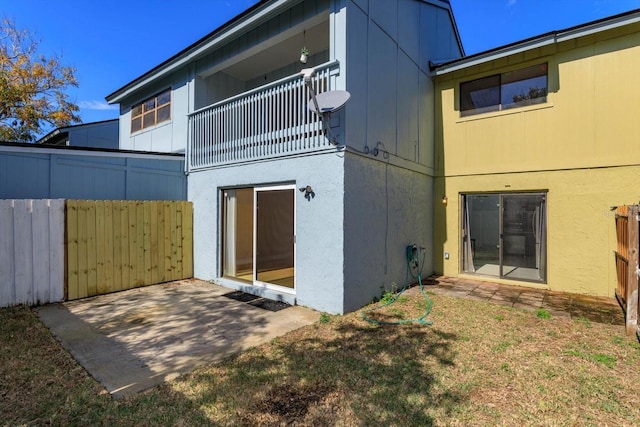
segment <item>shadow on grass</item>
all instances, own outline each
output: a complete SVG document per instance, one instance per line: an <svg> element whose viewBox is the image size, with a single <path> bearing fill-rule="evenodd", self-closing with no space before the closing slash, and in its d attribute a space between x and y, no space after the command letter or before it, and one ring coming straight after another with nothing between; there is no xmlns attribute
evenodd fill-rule
<svg viewBox="0 0 640 427"><path fill-rule="evenodd" d="M128 426L151 425L210 425L210 419L183 395L153 391L115 402L88 374L56 340L28 307L19 306L0 309L0 386L0 425L109 425Z"/></svg>
<svg viewBox="0 0 640 427"><path fill-rule="evenodd" d="M195 405L204 408L225 406L224 411L237 415L232 424L253 425L336 425L434 425L434 414L445 415L463 400L463 395L440 386L434 372L445 366L454 366L454 355L450 346L458 337L431 327L409 325L375 327L353 317L335 319L329 324L309 327L272 342L267 349L252 350L228 361L224 375L216 368L199 370L190 376L191 390L201 390L193 397Z"/></svg>

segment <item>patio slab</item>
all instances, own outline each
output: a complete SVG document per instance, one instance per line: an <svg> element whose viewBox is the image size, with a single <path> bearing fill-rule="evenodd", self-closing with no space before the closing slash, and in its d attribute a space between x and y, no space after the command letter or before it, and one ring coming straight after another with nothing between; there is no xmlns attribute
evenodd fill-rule
<svg viewBox="0 0 640 427"><path fill-rule="evenodd" d="M285 333L313 323L319 319L319 313L303 307L272 304L258 304L240 301L224 296L234 291L200 280L186 280L146 287L75 301L37 307L35 311L44 324L80 364L115 397L130 395L172 379L201 365L220 361L229 356L266 342Z"/></svg>
<svg viewBox="0 0 640 427"><path fill-rule="evenodd" d="M533 311L544 307L553 317L576 318L585 318L595 322L619 325L624 325L624 317L620 307L614 298L599 297L539 289L499 284L462 278L454 278L443 276L432 276L424 283L428 283L427 290L439 295L476 300ZM416 292L413 287L410 291Z"/></svg>

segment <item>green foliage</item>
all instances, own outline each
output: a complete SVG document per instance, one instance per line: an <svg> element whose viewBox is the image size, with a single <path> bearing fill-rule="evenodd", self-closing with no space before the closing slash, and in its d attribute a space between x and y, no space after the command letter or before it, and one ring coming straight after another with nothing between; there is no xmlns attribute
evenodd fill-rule
<svg viewBox="0 0 640 427"><path fill-rule="evenodd" d="M75 68L63 66L58 56L47 57L37 53L38 43L28 31L17 29L12 20L4 19L0 27L0 140L26 142L35 140L38 134L48 127L61 127L76 122L80 122L78 106L69 101L69 97L64 91L69 87L78 87L78 82L75 76Z"/></svg>
<svg viewBox="0 0 640 427"><path fill-rule="evenodd" d="M538 318L545 319L551 319L551 315L546 309L540 308L536 310L536 315Z"/></svg>
<svg viewBox="0 0 640 427"><path fill-rule="evenodd" d="M330 315L327 313L321 313L320 315L319 322L322 324L328 324L331 320L331 315Z"/></svg>
<svg viewBox="0 0 640 427"><path fill-rule="evenodd" d="M604 364L606 366L612 370L615 366L616 360L615 356L602 353L598 353L592 354L587 353L576 350L567 350L563 353L574 356L590 361Z"/></svg>
<svg viewBox="0 0 640 427"><path fill-rule="evenodd" d="M384 304L388 304L394 301L395 297L395 295L393 292L386 290L388 291L384 291L380 300L380 302Z"/></svg>

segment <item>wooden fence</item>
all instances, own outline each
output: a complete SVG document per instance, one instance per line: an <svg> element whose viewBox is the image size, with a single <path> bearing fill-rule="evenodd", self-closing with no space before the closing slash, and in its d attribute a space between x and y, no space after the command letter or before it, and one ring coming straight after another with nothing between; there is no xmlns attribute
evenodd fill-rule
<svg viewBox="0 0 640 427"><path fill-rule="evenodd" d="M0 307L22 304L31 305L62 301L64 284L64 239L64 200L6 200L0 200Z"/></svg>
<svg viewBox="0 0 640 427"><path fill-rule="evenodd" d="M66 279L65 298L70 300L186 278L193 277L193 210L191 202L175 201L92 201L66 200L66 260L65 273Z"/></svg>
<svg viewBox="0 0 640 427"><path fill-rule="evenodd" d="M640 252L639 226L640 222L639 213L640 204L631 206L621 206L616 209L616 217L617 249L615 253L617 279L616 296L625 313L625 319L627 334L640 334L640 329L638 321L640 309L638 287L640 280L639 260Z"/></svg>
<svg viewBox="0 0 640 427"><path fill-rule="evenodd" d="M177 201L134 201L26 200L0 200L0 307L22 304L33 305L70 300L192 277L193 273L193 210L191 202Z"/></svg>

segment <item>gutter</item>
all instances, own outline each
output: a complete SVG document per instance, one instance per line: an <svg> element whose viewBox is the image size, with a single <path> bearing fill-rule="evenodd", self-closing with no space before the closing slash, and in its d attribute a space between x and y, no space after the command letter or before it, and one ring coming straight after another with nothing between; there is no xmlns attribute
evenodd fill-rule
<svg viewBox="0 0 640 427"><path fill-rule="evenodd" d="M439 64L431 62L430 67L436 76L443 75L452 72L481 64L533 49L582 37L629 25L640 22L640 9L636 9L631 11L572 27L566 29L547 33L486 51L451 61L444 62Z"/></svg>

